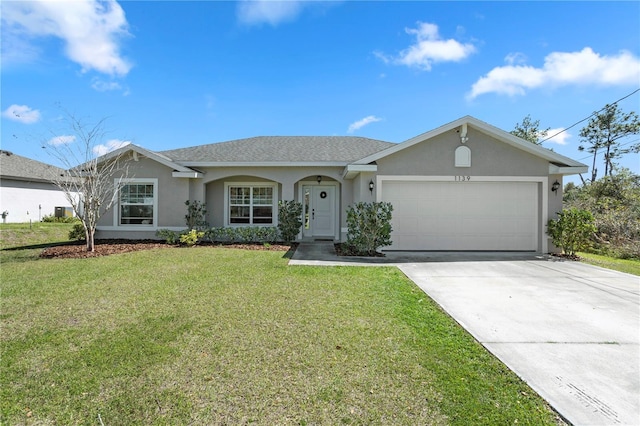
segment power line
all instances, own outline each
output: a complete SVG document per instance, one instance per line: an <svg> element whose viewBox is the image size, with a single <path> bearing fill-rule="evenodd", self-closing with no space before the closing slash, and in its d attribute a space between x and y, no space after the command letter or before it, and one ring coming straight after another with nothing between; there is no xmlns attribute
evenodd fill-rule
<svg viewBox="0 0 640 426"><path fill-rule="evenodd" d="M587 120L606 109L606 106L600 110L593 113L587 117L560 131L553 135L542 140L537 143L541 144L549 140L574 127L579 124ZM614 105L627 98L640 91L640 87L632 92L608 105Z"/></svg>
<svg viewBox="0 0 640 426"><path fill-rule="evenodd" d="M620 144L620 147L623 147L629 145L633 143L640 142L640 139L637 139L630 141L623 144ZM578 159L578 161L581 161L585 159L591 158L594 156L590 154L590 155L587 156L582 158Z"/></svg>

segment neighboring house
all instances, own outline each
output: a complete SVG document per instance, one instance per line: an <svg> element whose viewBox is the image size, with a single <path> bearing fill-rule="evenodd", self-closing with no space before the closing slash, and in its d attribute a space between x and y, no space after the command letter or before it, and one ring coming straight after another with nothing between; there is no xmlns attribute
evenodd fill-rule
<svg viewBox="0 0 640 426"><path fill-rule="evenodd" d="M9 223L17 223L33 221L40 221L44 216L55 215L55 207L63 207L62 212L67 215L71 214L71 207L64 193L51 181L64 173L63 169L31 159L17 155L5 150L0 150L0 213L4 213L3 221Z"/></svg>
<svg viewBox="0 0 640 426"><path fill-rule="evenodd" d="M106 156L129 155L131 178L119 197L120 205L102 216L98 226L98 238L153 238L155 230L165 228L179 230L185 228L186 200L206 202L209 225L216 227L277 226L277 204L279 200L296 200L303 203L305 221L299 238L344 241L347 233L346 209L355 202L387 201L393 204L392 236L393 244L388 250L530 251L546 252L552 248L546 233L546 222L562 209L562 176L587 172L587 166L524 140L472 117L467 116L398 144L358 137L258 137L160 152L153 152L131 144Z"/></svg>

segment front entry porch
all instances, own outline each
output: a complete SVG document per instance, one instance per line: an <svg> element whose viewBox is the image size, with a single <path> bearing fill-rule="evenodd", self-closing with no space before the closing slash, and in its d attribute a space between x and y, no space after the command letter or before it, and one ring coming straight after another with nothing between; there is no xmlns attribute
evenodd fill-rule
<svg viewBox="0 0 640 426"><path fill-rule="evenodd" d="M300 186L300 193L299 198L303 205L303 218L302 241L309 241L320 240L329 241L336 241L340 239L339 228L339 194L340 190L338 182L319 182L315 184L304 182Z"/></svg>

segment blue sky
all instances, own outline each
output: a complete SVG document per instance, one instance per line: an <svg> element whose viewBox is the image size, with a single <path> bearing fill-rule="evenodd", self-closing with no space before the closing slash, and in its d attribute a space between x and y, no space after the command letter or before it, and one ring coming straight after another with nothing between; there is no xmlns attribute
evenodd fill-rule
<svg viewBox="0 0 640 426"><path fill-rule="evenodd" d="M73 143L69 129L60 119L64 110L91 123L106 117L107 136L102 142L101 153L130 142L157 151L263 135L351 135L400 142L468 114L508 131L529 114L555 133L640 88L640 2L353 2L287 2L147 1L97 2L3 1L0 5L2 16L1 125L2 149L42 161L56 163L40 146L49 143ZM588 154L578 151L578 132L586 122L564 132L543 146L589 164ZM624 111L640 111L640 91L619 102ZM640 174L638 154L628 156L620 163Z"/></svg>

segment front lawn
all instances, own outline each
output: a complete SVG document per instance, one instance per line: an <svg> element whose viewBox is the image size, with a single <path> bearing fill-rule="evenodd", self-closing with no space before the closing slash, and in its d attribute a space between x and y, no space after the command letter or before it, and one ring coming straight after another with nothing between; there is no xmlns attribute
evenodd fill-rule
<svg viewBox="0 0 640 426"><path fill-rule="evenodd" d="M631 274L640 276L640 260L634 259L620 259L612 257L590 253L578 253L580 261L594 265Z"/></svg>
<svg viewBox="0 0 640 426"><path fill-rule="evenodd" d="M157 249L90 259L16 260L2 252L1 285L2 344L0 386L0 424L293 424L463 424L553 424L560 422L543 400L456 324L395 268L326 267L289 267L281 252L200 247Z"/></svg>

